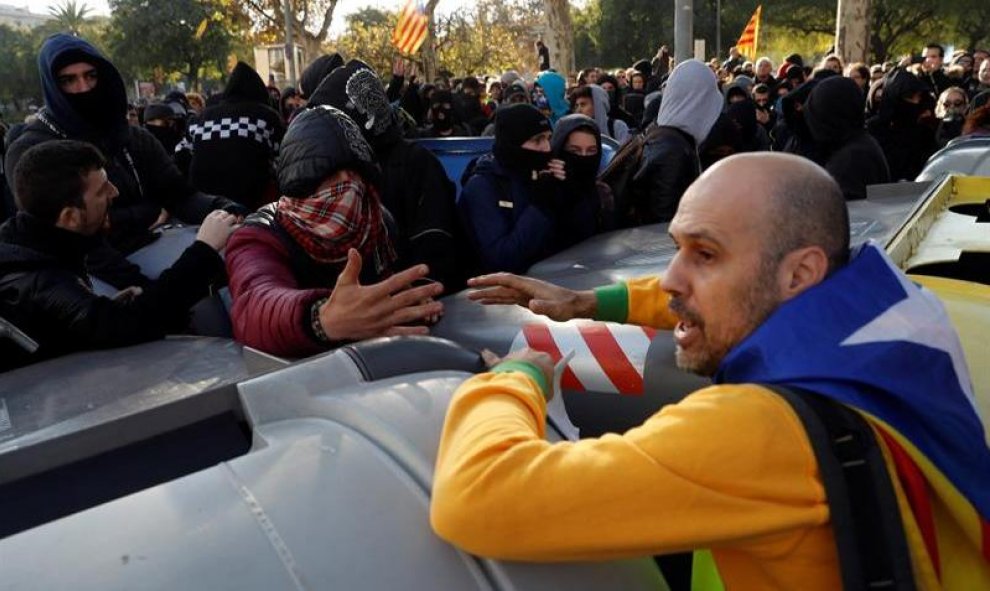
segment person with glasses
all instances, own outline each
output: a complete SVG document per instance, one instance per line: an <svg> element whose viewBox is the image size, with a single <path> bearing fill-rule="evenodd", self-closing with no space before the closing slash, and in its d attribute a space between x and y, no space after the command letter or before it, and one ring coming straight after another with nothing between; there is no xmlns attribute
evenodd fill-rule
<svg viewBox="0 0 990 591"><path fill-rule="evenodd" d="M961 134L968 106L968 95L962 88L955 86L949 88L942 92L936 105L935 114L939 121L939 125L937 133L937 141L940 148L944 147L947 143Z"/></svg>

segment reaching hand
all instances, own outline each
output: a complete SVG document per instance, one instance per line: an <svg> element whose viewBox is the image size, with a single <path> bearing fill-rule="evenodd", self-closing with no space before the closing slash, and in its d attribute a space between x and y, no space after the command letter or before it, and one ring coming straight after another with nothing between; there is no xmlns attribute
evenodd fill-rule
<svg viewBox="0 0 990 591"><path fill-rule="evenodd" d="M392 73L393 77L404 77L406 73L406 64L404 58L400 56L396 56L393 58Z"/></svg>
<svg viewBox="0 0 990 591"><path fill-rule="evenodd" d="M219 252L225 247L230 236L238 227L239 217L221 210L215 210L206 216L197 232L196 239L205 243L215 250Z"/></svg>
<svg viewBox="0 0 990 591"><path fill-rule="evenodd" d="M348 253L347 261L327 302L320 308L319 319L326 335L332 340L358 340L381 336L414 335L428 334L427 326L404 326L411 323L424 322L443 313L443 304L432 299L442 293L444 287L439 283L434 282L418 287L411 287L413 282L426 276L428 269L425 264L414 266L375 284L364 286L359 283L362 260L357 250L351 249Z"/></svg>
<svg viewBox="0 0 990 591"><path fill-rule="evenodd" d="M549 161L547 171L560 182L566 180L565 163L559 159L553 159Z"/></svg>
<svg viewBox="0 0 990 591"><path fill-rule="evenodd" d="M468 293L468 298L485 305L500 304L515 304L529 309L534 313L544 315L554 320L565 321L574 318L593 318L597 308L597 301L593 291L577 291L568 289L535 279L507 273L496 273L477 277L468 280L468 286L476 288Z"/></svg>
<svg viewBox="0 0 990 591"><path fill-rule="evenodd" d="M543 393L547 400L551 400L554 394L554 364L550 355L544 352L538 351L527 347L509 354L500 361L518 361L532 364L539 368L545 377L546 383L549 387L549 391Z"/></svg>

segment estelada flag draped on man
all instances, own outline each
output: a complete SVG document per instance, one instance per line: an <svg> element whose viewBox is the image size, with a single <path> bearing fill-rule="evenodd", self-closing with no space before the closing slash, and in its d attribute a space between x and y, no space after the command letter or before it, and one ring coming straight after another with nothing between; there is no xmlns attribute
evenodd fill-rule
<svg viewBox="0 0 990 591"><path fill-rule="evenodd" d="M742 54L751 60L756 60L757 55L762 5L758 5L756 9L744 30L736 45L737 50Z"/></svg>
<svg viewBox="0 0 990 591"><path fill-rule="evenodd" d="M401 12L391 42L403 54L413 54L417 52L426 38L428 33L429 19L420 3L416 0L409 0Z"/></svg>

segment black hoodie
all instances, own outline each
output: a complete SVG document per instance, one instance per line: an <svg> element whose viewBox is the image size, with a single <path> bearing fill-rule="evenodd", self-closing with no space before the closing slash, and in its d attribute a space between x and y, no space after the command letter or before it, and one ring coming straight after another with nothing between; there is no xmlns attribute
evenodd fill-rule
<svg viewBox="0 0 990 591"><path fill-rule="evenodd" d="M849 78L834 76L821 81L813 89L804 105L804 120L815 144L818 161L838 182L847 200L865 199L867 185L890 182L890 175L885 156L876 141L864 129L863 94L858 85Z"/></svg>
<svg viewBox="0 0 990 591"><path fill-rule="evenodd" d="M94 251L89 260L91 273L119 288L142 284L148 281L126 264L120 253L129 253L155 239L149 229L164 208L184 222L198 225L211 210L235 206L229 200L197 192L188 184L158 140L142 127L126 125L127 100L124 84L117 69L85 40L64 34L50 36L41 47L38 60L45 102L37 120L26 127L23 132L8 148L5 160L8 184L13 188L14 172L22 154L35 145L55 139L74 139L88 141L97 145L108 159L107 176L120 192L110 210L111 228L109 238L110 248ZM57 69L83 61L93 63L99 70L97 88L105 108L94 117L83 117L68 96L59 89L56 79Z"/></svg>
<svg viewBox="0 0 990 591"><path fill-rule="evenodd" d="M926 84L908 71L898 68L889 72L884 79L883 96L878 113L867 122L867 128L883 149L889 166L892 180L913 180L920 173L928 159L937 149L935 134L937 122L934 116L934 100ZM920 103L912 103L906 99L917 93L921 95Z"/></svg>
<svg viewBox="0 0 990 591"><path fill-rule="evenodd" d="M274 162L285 128L280 116L269 104L269 95L261 78L255 70L243 62L238 62L231 74L219 105L206 108L197 122L190 126L188 135L191 139L190 182L202 191L223 196L254 210L276 198L274 183Z"/></svg>

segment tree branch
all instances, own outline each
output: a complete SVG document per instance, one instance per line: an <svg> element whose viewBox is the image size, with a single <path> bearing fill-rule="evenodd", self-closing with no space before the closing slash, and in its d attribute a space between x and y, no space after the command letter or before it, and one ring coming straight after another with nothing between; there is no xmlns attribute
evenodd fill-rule
<svg viewBox="0 0 990 591"><path fill-rule="evenodd" d="M258 4L257 0L246 0L246 2L251 9L273 25L276 26L280 26L281 22L267 13L265 8Z"/></svg>
<svg viewBox="0 0 990 591"><path fill-rule="evenodd" d="M325 12L322 24L319 30L318 38L321 42L325 39L331 24L333 15L338 2L338 0L331 0L331 1Z"/></svg>

